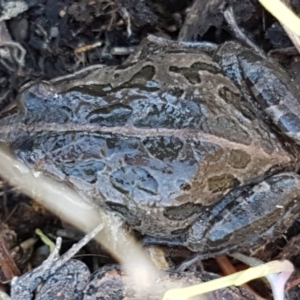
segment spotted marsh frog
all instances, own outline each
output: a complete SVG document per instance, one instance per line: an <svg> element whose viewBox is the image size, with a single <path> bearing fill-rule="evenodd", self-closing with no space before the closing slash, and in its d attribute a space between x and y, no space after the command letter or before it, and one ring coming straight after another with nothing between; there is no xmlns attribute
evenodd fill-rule
<svg viewBox="0 0 300 300"><path fill-rule="evenodd" d="M1 137L11 148L15 156L27 164L71 185L82 195L92 200L94 204L119 213L134 229L160 240L176 241L195 251L206 253L219 253L243 244L256 244L262 239L274 238L278 226L283 232L295 219L299 213L300 179L295 172L299 170L300 110L297 90L277 64L260 57L252 51L232 42L224 44L216 52L213 59L199 48L164 46L146 41L125 63L118 67L96 66L46 84L42 83L31 86L20 95L18 113L0 117Z"/></svg>

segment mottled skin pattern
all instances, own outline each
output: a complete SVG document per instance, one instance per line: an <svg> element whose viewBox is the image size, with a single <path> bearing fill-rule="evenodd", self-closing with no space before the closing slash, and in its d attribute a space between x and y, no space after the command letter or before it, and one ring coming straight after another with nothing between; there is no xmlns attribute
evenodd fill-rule
<svg viewBox="0 0 300 300"><path fill-rule="evenodd" d="M290 113L298 102L296 89L276 64L265 61L250 51L234 43L227 43L218 50L214 57L220 65L197 49L164 49L148 42L120 67L101 66L60 79L53 80L51 84L37 84L23 92L19 100L19 113L3 117L0 121L2 139L9 144L15 156L30 165L72 185L81 194L97 205L119 212L130 225L144 234L181 243L196 251L208 253L227 251L244 242L252 244L265 235L272 238L278 217L284 219L284 228L290 225L298 214L299 186L299 176L293 173L285 173L263 182L269 176L299 169L299 147L283 135L276 132L269 123L270 119L297 142L297 119L288 122ZM223 231L213 230L220 223ZM262 80L267 80L266 89L262 84ZM219 221L219 215L225 216L223 220ZM234 244L236 234L238 243ZM246 187L244 193L240 187Z"/></svg>
<svg viewBox="0 0 300 300"><path fill-rule="evenodd" d="M83 300L83 291L88 283L91 274L87 266L83 262L76 260L71 260L64 265L53 275L48 279L36 295L35 300L49 300L53 299L58 300Z"/></svg>

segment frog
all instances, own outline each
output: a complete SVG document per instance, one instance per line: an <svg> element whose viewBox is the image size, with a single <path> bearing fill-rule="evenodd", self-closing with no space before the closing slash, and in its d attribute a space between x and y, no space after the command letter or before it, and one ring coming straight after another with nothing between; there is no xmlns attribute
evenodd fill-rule
<svg viewBox="0 0 300 300"><path fill-rule="evenodd" d="M19 95L17 109L0 115L0 139L11 148L12 155L32 168L73 187L76 192L96 206L119 215L130 227L145 236L151 237L153 242L184 246L193 251L211 256L234 250L242 246L249 247L275 238L287 229L298 216L300 205L299 150L300 108L297 88L282 68L275 62L235 42L227 42L215 49L213 53L204 52L202 46L180 43L158 43L155 39L148 37L127 60L118 66L97 65L60 78L34 84L27 88Z"/></svg>

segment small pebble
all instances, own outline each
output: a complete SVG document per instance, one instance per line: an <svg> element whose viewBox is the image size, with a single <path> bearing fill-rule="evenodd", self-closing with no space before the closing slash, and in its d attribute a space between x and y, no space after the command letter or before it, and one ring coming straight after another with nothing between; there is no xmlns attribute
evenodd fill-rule
<svg viewBox="0 0 300 300"><path fill-rule="evenodd" d="M51 38L55 38L58 37L59 33L59 31L57 27L52 27L50 30L50 36Z"/></svg>

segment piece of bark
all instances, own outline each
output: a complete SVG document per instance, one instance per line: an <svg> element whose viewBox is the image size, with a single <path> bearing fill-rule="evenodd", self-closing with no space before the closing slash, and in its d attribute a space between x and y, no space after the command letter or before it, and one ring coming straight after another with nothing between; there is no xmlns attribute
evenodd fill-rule
<svg viewBox="0 0 300 300"><path fill-rule="evenodd" d="M20 275L20 271L19 270L7 249L6 243L3 237L3 231L1 231L0 236L0 263L2 276L1 281L3 282L7 282L11 280L14 276L18 276Z"/></svg>

